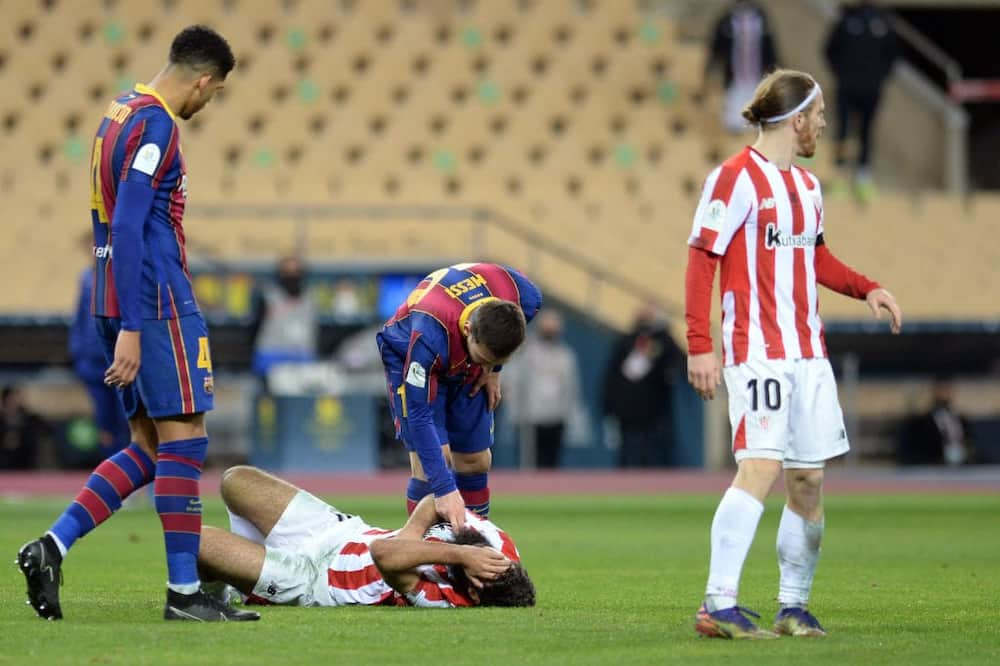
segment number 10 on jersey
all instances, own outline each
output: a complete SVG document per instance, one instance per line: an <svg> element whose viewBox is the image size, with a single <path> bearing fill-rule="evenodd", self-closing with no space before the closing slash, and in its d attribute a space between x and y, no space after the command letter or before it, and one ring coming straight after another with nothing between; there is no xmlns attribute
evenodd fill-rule
<svg viewBox="0 0 1000 666"><path fill-rule="evenodd" d="M762 391L759 390L759 380L755 378L748 381L747 388L750 394L750 403L752 411L758 411L761 400L766 408L773 411L778 411L781 407L781 398L780 383L775 379L771 378L763 380L762 387Z"/></svg>

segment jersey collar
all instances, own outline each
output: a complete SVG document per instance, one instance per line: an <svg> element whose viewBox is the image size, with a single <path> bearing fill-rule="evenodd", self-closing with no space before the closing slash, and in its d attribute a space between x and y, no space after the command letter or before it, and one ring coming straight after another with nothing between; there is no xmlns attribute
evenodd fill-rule
<svg viewBox="0 0 1000 666"><path fill-rule="evenodd" d="M176 116L170 107L158 92L153 88L141 83L137 83L134 87L135 91L141 94L152 96L160 103L170 116L176 123Z"/></svg>
<svg viewBox="0 0 1000 666"><path fill-rule="evenodd" d="M472 303L465 307L459 317L459 331L463 332L466 323L474 311L487 302L501 300L496 297L485 297Z"/></svg>

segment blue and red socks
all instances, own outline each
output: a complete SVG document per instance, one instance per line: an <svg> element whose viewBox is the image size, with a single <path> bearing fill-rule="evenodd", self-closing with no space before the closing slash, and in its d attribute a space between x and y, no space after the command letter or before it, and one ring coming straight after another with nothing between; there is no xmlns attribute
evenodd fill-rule
<svg viewBox="0 0 1000 666"><path fill-rule="evenodd" d="M56 521L48 532L53 538L63 557L77 539L84 536L103 522L121 507L122 501L137 489L144 486L154 479L155 462L134 442L125 448L111 456L97 466L76 498Z"/></svg>
<svg viewBox="0 0 1000 666"><path fill-rule="evenodd" d="M168 588L182 594L192 594L199 589L197 564L202 516L199 482L208 442L206 437L160 443L158 448L154 489L155 506L163 527L168 574Z"/></svg>
<svg viewBox="0 0 1000 666"><path fill-rule="evenodd" d="M488 517L490 505L490 490L488 486L488 473L463 474L459 473L454 474L456 486L462 496L465 505L467 509L485 518ZM407 489L407 513L411 514L421 499L432 492L431 483L411 477Z"/></svg>
<svg viewBox="0 0 1000 666"><path fill-rule="evenodd" d="M484 518L488 518L490 506L490 490L488 486L488 472L469 474L455 473L455 479L456 485L463 498L466 508Z"/></svg>
<svg viewBox="0 0 1000 666"><path fill-rule="evenodd" d="M406 499L408 515L412 514L421 499L432 492L429 482L411 477L407 489Z"/></svg>

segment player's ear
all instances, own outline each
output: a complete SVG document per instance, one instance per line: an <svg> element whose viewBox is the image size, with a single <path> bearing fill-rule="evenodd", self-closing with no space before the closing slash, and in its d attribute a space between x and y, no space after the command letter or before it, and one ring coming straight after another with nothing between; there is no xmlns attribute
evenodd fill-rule
<svg viewBox="0 0 1000 666"><path fill-rule="evenodd" d="M196 87L200 94L204 95L213 77L212 73L206 72L198 76L195 83Z"/></svg>
<svg viewBox="0 0 1000 666"><path fill-rule="evenodd" d="M468 586L467 594L472 602L476 605L480 605L480 597L478 589L471 585Z"/></svg>

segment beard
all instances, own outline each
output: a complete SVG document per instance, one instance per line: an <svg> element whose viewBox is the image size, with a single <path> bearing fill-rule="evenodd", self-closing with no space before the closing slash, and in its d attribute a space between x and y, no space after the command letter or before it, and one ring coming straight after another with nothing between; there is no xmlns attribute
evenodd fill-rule
<svg viewBox="0 0 1000 666"><path fill-rule="evenodd" d="M814 156L820 132L814 132L811 125L806 125L796 134L797 146L796 154L800 157L809 158Z"/></svg>

